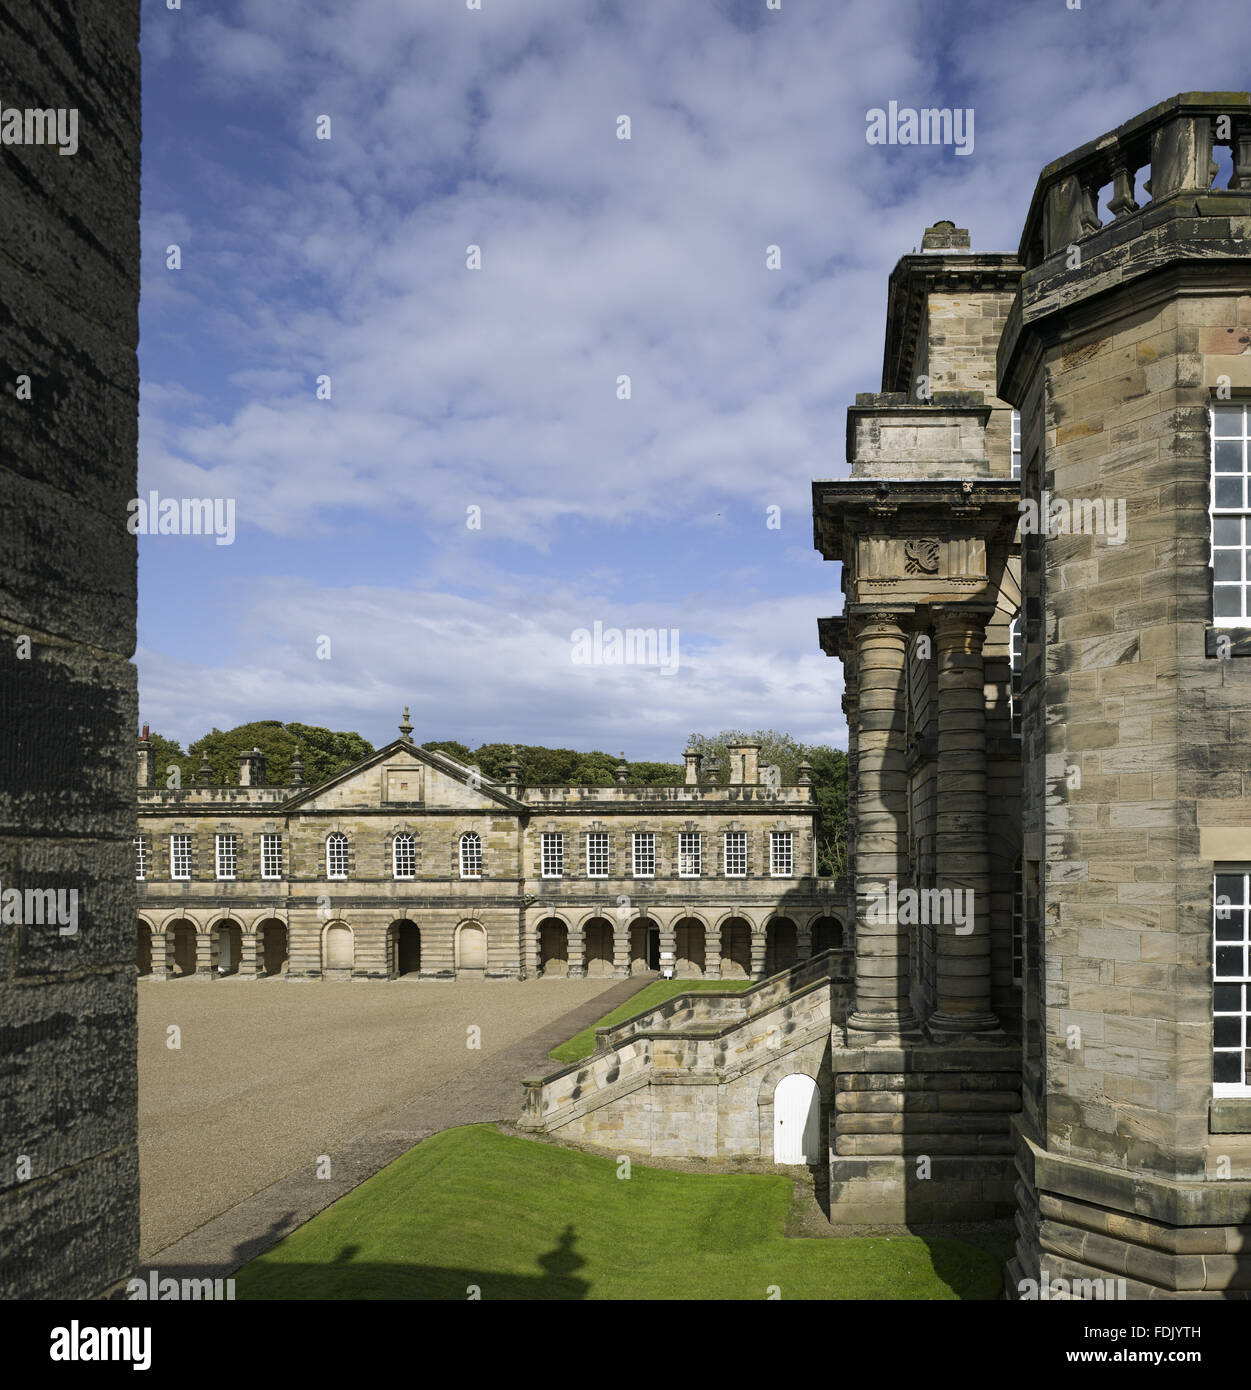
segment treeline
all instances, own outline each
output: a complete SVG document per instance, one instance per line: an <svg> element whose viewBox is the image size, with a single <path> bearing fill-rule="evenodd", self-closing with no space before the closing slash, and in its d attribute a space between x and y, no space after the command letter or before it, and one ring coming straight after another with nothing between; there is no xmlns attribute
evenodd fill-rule
<svg viewBox="0 0 1251 1390"><path fill-rule="evenodd" d="M177 742L152 732L157 787L171 785L170 768L177 766L180 785L193 785L206 756L214 784L231 785L237 783L239 754L258 747L265 756L267 782L280 785L289 783L296 745L300 747L305 783L316 786L376 751L360 734L268 719L222 731L215 728L183 749ZM687 744L703 755L702 780L726 784L730 777L729 746L752 742L760 744L759 763L762 769L776 768L775 785L788 786L798 783L800 764L808 762L816 807L818 873L840 877L847 872L847 760L844 751L824 745L807 745L774 730L725 730L713 735L693 734ZM601 751L586 752L532 745L515 745L521 784L530 787L561 785L613 786L620 757ZM432 740L421 745L424 749L443 752L494 780L504 781L515 750L512 744L484 743L475 749L454 740ZM674 785L684 781L683 762L627 761L627 782L632 785Z"/></svg>

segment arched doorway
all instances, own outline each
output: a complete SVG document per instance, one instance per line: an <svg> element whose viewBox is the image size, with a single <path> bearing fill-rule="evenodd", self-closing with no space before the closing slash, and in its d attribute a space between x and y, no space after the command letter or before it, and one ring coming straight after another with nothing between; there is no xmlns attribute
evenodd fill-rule
<svg viewBox="0 0 1251 1390"><path fill-rule="evenodd" d="M774 1090L774 1162L780 1164L814 1164L820 1161L819 1120L820 1108L819 1091L814 1079L804 1074L795 1073L782 1077Z"/></svg>
<svg viewBox="0 0 1251 1390"><path fill-rule="evenodd" d="M354 965L354 937L351 928L341 923L331 924L326 930L324 937L324 971L329 974L340 975L350 974Z"/></svg>
<svg viewBox="0 0 1251 1390"><path fill-rule="evenodd" d="M275 919L270 919L261 924L259 928L261 943L261 968L264 976L274 976L282 973L287 960L287 930L285 924Z"/></svg>
<svg viewBox="0 0 1251 1390"><path fill-rule="evenodd" d="M217 972L219 976L233 975L238 973L242 955L242 932L238 924L231 921L224 921L217 924L215 929L217 941Z"/></svg>
<svg viewBox="0 0 1251 1390"><path fill-rule="evenodd" d="M568 935L566 925L557 918L547 918L540 924L539 935L540 973L545 976L568 975Z"/></svg>
<svg viewBox="0 0 1251 1390"><path fill-rule="evenodd" d="M774 918L766 926L766 957L765 974L771 975L788 969L795 964L797 957L797 928L792 920L785 918Z"/></svg>
<svg viewBox="0 0 1251 1390"><path fill-rule="evenodd" d="M584 928L586 972L588 977L612 976L613 967L613 933L611 924L601 917L588 922Z"/></svg>
<svg viewBox="0 0 1251 1390"><path fill-rule="evenodd" d="M483 927L475 922L468 922L461 925L457 930L455 959L457 972L474 972L484 975L488 960L488 949L487 936Z"/></svg>
<svg viewBox="0 0 1251 1390"><path fill-rule="evenodd" d="M195 975L197 959L197 936L194 924L184 919L180 919L167 927L167 936L172 940L173 978L180 978Z"/></svg>
<svg viewBox="0 0 1251 1390"><path fill-rule="evenodd" d="M840 948L844 945L844 936L842 924L833 917L826 916L818 919L813 924L811 932L812 952L814 956L828 950Z"/></svg>
<svg viewBox="0 0 1251 1390"><path fill-rule="evenodd" d="M748 978L751 970L751 933L749 924L742 918L729 918L723 924L721 930L722 968L722 979Z"/></svg>
<svg viewBox="0 0 1251 1390"><path fill-rule="evenodd" d="M703 923L694 918L685 918L677 923L675 929L675 975L680 978L702 977L705 967L705 929Z"/></svg>
<svg viewBox="0 0 1251 1390"><path fill-rule="evenodd" d="M647 919L641 919L632 924L630 931L630 973L634 974L646 971L659 970L659 928L655 923Z"/></svg>
<svg viewBox="0 0 1251 1390"><path fill-rule="evenodd" d="M138 928L136 962L138 975L142 977L152 974L152 931L146 922L138 920Z"/></svg>
<svg viewBox="0 0 1251 1390"><path fill-rule="evenodd" d="M393 924L395 953L394 960L394 971L396 976L416 975L420 972L421 962L421 940L419 927L413 921L405 919Z"/></svg>

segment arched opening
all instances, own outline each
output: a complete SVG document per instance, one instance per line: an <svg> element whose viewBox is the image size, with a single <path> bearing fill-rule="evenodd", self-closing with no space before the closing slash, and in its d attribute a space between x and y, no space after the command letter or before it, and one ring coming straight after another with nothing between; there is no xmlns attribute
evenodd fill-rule
<svg viewBox="0 0 1251 1390"><path fill-rule="evenodd" d="M167 927L167 935L172 942L173 978L179 978L195 975L197 960L197 936L194 924L184 919L180 919Z"/></svg>
<svg viewBox="0 0 1251 1390"><path fill-rule="evenodd" d="M351 928L341 923L331 924L326 930L324 937L324 955L323 968L325 972L337 975L350 974L354 965L354 938Z"/></svg>
<svg viewBox="0 0 1251 1390"><path fill-rule="evenodd" d="M139 920L138 925L136 962L138 975L142 977L152 974L152 931L146 922Z"/></svg>
<svg viewBox="0 0 1251 1390"><path fill-rule="evenodd" d="M238 973L242 956L242 931L237 923L230 921L221 921L215 928L217 951L217 976L233 975Z"/></svg>
<svg viewBox="0 0 1251 1390"><path fill-rule="evenodd" d="M568 975L568 933L565 924L557 918L549 918L540 923L539 936L540 972L544 976Z"/></svg>
<svg viewBox="0 0 1251 1390"><path fill-rule="evenodd" d="M676 966L675 973L678 978L702 977L705 967L705 927L698 919L684 918L677 923L675 929Z"/></svg>
<svg viewBox="0 0 1251 1390"><path fill-rule="evenodd" d="M814 1164L820 1161L819 1146L819 1122L820 1104L818 1087L814 1079L804 1074L795 1073L782 1077L774 1090L774 1162L780 1164Z"/></svg>
<svg viewBox="0 0 1251 1390"><path fill-rule="evenodd" d="M585 946L586 973L588 977L611 976L613 968L613 933L611 924L600 917L587 923L584 930Z"/></svg>
<svg viewBox="0 0 1251 1390"><path fill-rule="evenodd" d="M792 920L779 917L771 920L766 926L766 957L765 974L770 975L789 969L797 961L797 928Z"/></svg>
<svg viewBox="0 0 1251 1390"><path fill-rule="evenodd" d="M751 966L751 933L749 924L742 918L729 918L723 924L721 930L722 966L721 972L724 979L749 978Z"/></svg>
<svg viewBox="0 0 1251 1390"><path fill-rule="evenodd" d="M421 970L421 940L419 926L410 920L404 919L392 924L394 948L393 970L396 977L411 975L416 976Z"/></svg>
<svg viewBox="0 0 1251 1390"><path fill-rule="evenodd" d="M630 973L635 974L659 969L659 927L648 919L641 919L632 924L630 931Z"/></svg>
<svg viewBox="0 0 1251 1390"><path fill-rule="evenodd" d="M842 925L836 918L825 916L814 922L811 930L812 954L816 955L828 950L840 948L844 945L844 934Z"/></svg>
<svg viewBox="0 0 1251 1390"><path fill-rule="evenodd" d="M270 919L260 925L259 929L261 936L261 968L265 976L275 976L281 974L285 968L287 957L287 930L285 924L275 919Z"/></svg>
<svg viewBox="0 0 1251 1390"><path fill-rule="evenodd" d="M487 936L483 927L475 922L469 922L461 925L457 930L455 959L457 971L484 973L488 962L488 949Z"/></svg>

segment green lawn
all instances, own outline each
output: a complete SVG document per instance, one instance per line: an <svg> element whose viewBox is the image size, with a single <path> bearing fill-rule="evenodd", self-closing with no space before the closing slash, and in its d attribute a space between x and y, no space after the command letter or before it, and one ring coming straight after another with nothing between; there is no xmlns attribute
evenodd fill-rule
<svg viewBox="0 0 1251 1390"><path fill-rule="evenodd" d="M701 980L668 980L660 979L646 986L619 1007L550 1052L550 1056L556 1061L570 1063L590 1055L595 1047L595 1028L615 1024L653 1007L678 994L694 991L738 992L750 988L757 981L747 980L713 981Z"/></svg>
<svg viewBox="0 0 1251 1390"><path fill-rule="evenodd" d="M705 1175L649 1168L634 1162L629 1178L620 1178L616 1160L504 1134L480 1124L444 1131L420 1144L249 1264L236 1275L239 1299L468 1299L476 1287L482 1299L767 1299L775 1288L783 1299L992 1299L999 1294L1001 1275L991 1255L958 1241L934 1238L791 1238L783 1235L794 1192L790 1178L772 1174Z"/></svg>

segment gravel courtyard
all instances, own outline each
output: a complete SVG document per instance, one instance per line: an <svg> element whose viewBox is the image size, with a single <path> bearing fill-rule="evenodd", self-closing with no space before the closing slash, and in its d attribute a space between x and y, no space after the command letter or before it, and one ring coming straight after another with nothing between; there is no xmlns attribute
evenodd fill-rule
<svg viewBox="0 0 1251 1390"><path fill-rule="evenodd" d="M551 1066L545 1052L648 983L642 979L533 980L521 982L289 982L282 979L146 982L139 989L139 1146L141 1181L141 1260L148 1257L297 1169L314 1174L318 1159L364 1131L384 1129L390 1119L419 1137L450 1126L519 1116L522 1075ZM481 1029L481 1049L467 1047L470 1026ZM179 1048L167 1046L172 1025L181 1033Z"/></svg>

